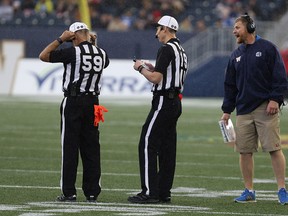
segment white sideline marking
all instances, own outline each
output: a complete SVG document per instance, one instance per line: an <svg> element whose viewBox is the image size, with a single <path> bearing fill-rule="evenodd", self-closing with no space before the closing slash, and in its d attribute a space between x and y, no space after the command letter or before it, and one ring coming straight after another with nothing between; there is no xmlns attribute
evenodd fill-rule
<svg viewBox="0 0 288 216"><path fill-rule="evenodd" d="M4 96L0 95L0 101L3 102L10 103L29 102L37 102L54 103L57 105L60 103L63 97L61 96L49 96L43 97L39 96ZM141 98L142 99L131 97L133 98L121 97L122 98L116 97L118 98L112 97L104 97L101 99L103 103L108 104L112 104L124 106L130 105L131 106L141 106L146 105L148 106L151 101L152 95L147 97ZM204 107L202 108L213 107L211 108L217 107L217 108L221 107L222 101L222 99L215 98L188 98L184 97L182 101L183 106L192 107Z"/></svg>
<svg viewBox="0 0 288 216"><path fill-rule="evenodd" d="M60 190L60 187L58 186L59 187L43 186L29 186L25 185L27 186L15 185L0 185L0 188L14 188L31 189L43 189L56 190L54 189ZM100 190L105 191L105 190L107 191L124 192L134 192L138 190L134 189L107 189L103 188ZM77 188L77 190L82 190L81 188Z"/></svg>
<svg viewBox="0 0 288 216"><path fill-rule="evenodd" d="M113 212L114 215L121 215L125 216L134 215L149 215L153 216L160 215L164 215L170 212L181 212L204 211L209 211L211 208L202 207L188 206L162 205L148 205L134 204L112 203L104 203L90 204L78 202L74 203L67 203L45 202L31 202L24 205L22 211L26 212L18 216L47 216L58 215L58 213L70 213L93 212ZM20 211L19 206L15 209L13 205L1 205L0 210L16 210ZM38 213L34 213L36 210L27 210L27 208L33 208L35 207L44 209L36 211Z"/></svg>
<svg viewBox="0 0 288 216"><path fill-rule="evenodd" d="M175 175L175 178L190 178L209 179L216 179L231 180L235 180L240 181L243 179L240 177L235 177L215 176L203 176L183 175ZM60 171L54 171L40 170L36 170L10 169L0 169L0 172L12 172L39 173L52 173L59 174ZM127 176L138 177L139 175L140 174L128 173L102 173L103 176ZM264 184L264 183L268 184L273 183L273 184L277 182L276 181L275 178L271 179L259 179L255 178L254 181L255 184L260 183ZM80 171L78 171L77 175L81 175L83 173ZM284 179L287 181L288 180L288 176ZM2 187L1 184L0 187Z"/></svg>
<svg viewBox="0 0 288 216"><path fill-rule="evenodd" d="M25 208L25 206L19 205L10 205L0 204L0 210L7 211L12 211L21 209Z"/></svg>
<svg viewBox="0 0 288 216"><path fill-rule="evenodd" d="M210 198L214 198L227 196L230 197L235 197L242 193L244 191L240 190L236 190L216 191L211 191L204 188L193 188L183 187L179 187L171 190L173 194L174 197L189 197ZM277 201L278 199L277 195L277 191L257 190L256 191L257 200L264 200ZM0 185L0 188L12 188L33 189L41 189L56 190L60 190L60 187L37 186L31 186L11 185ZM138 190L140 189L116 189L102 188L102 191L107 191L124 192L128 194L132 194L132 195L140 191ZM81 191L82 189L81 188L77 188L77 190Z"/></svg>
<svg viewBox="0 0 288 216"><path fill-rule="evenodd" d="M143 216L145 215L154 216L177 213L186 213L190 215L196 214L211 215L215 214L220 215L243 215L248 216L252 215L257 216L274 216L274 214L261 214L249 213L227 212L215 212L209 207L184 206L161 204L153 204L147 205L124 203L103 203L99 202L95 204L83 202L68 203L48 202L31 202L21 205L0 205L0 211L7 211L14 212L12 211L23 212L18 216L55 216L62 215L66 213L73 216L73 213L90 212L111 212L111 214L121 216ZM174 197L180 196L185 197L217 198L219 197L230 196L234 197L239 195L242 191L238 190L222 191L211 191L204 188L193 188L179 187L172 190L173 196ZM257 200L270 200L276 203L277 201L277 191L269 191L259 190L257 193ZM48 187L26 186L0 185L0 187L14 188L31 188L36 189L40 188L49 189L59 189L59 187ZM127 194L134 194L139 190L125 189L102 189L108 191L115 191L124 192ZM231 197L231 203L234 201ZM275 216L283 216L275 214ZM76 190L81 190L81 187ZM37 210L34 210L36 206Z"/></svg>
<svg viewBox="0 0 288 216"><path fill-rule="evenodd" d="M163 215L175 212L182 213L189 213L189 215L195 214L214 215L212 214L223 215L227 215L264 216L273 216L274 214L263 214L230 212L214 212L211 208L205 207L184 206L166 205L149 205L114 203L104 203L90 204L78 202L74 203L65 203L45 202L33 202L23 205L23 210L25 213L18 215L20 216L50 216L63 215L64 212L70 215L74 213L88 212L110 212L114 215L125 216L135 215L134 216L150 215L149 216ZM13 210L15 206L11 205L0 205L0 210L9 209ZM38 210L30 210L26 208L35 208L33 207L42 208ZM18 205L16 209L21 211ZM285 216L283 215L276 214L274 215L281 216Z"/></svg>
<svg viewBox="0 0 288 216"><path fill-rule="evenodd" d="M33 213L29 212L29 213L20 214L19 216L53 216L57 214L52 213Z"/></svg>

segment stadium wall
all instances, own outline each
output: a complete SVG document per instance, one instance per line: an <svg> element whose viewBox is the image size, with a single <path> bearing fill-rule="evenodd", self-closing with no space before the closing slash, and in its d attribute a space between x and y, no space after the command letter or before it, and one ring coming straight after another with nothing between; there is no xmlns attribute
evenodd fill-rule
<svg viewBox="0 0 288 216"><path fill-rule="evenodd" d="M61 82L63 69L61 65L50 64L41 62L38 58L39 52L53 39L62 34L63 28L52 28L34 27L28 29L24 27L10 28L12 27L0 27L1 34L0 35L0 65L0 94L17 95L62 95ZM136 56L137 58L155 60L156 54L160 44L154 37L155 31L150 31L114 32L98 31L98 44L106 50L111 60L111 64L105 72L102 89L102 95L120 97L151 97L151 86L145 79L133 70L131 60ZM184 96L189 97L222 97L222 90L220 85L224 71L223 66L216 61L214 64L188 73L185 85ZM183 43L193 36L187 33L178 33L178 37ZM70 46L66 42L64 46Z"/></svg>
<svg viewBox="0 0 288 216"><path fill-rule="evenodd" d="M118 32L110 32L103 30L97 31L98 39L98 43L100 47L106 50L110 58L117 59L133 59L134 56L144 59L151 59L156 58L156 54L158 49L160 45L157 39L155 39L155 31L140 31ZM25 58L38 58L39 53L41 52L44 47L54 39L58 38L62 33L64 29L60 27L30 27L20 26L16 27L10 26L0 26L0 40L21 40L25 41ZM191 33L183 33L179 32L177 35L183 43L189 39L193 36Z"/></svg>

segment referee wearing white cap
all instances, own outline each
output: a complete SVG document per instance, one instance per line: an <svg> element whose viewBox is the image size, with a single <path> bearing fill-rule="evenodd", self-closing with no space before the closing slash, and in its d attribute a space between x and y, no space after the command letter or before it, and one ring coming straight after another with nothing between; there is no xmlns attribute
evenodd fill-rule
<svg viewBox="0 0 288 216"><path fill-rule="evenodd" d="M128 201L132 203L146 203L171 202L171 191L174 177L176 162L176 127L178 119L182 112L181 98L179 96L183 89L184 80L186 75L188 62L186 54L179 41L176 37L176 33L178 29L178 23L175 18L168 16L163 16L154 27L157 27L156 38L163 44L158 51L157 55L155 68L151 65L146 64L140 60L135 60L134 69L138 71L149 81L153 84L152 89L153 94L152 107L142 128L139 144L139 159L141 183L141 187L142 191L137 195L129 197Z"/></svg>
<svg viewBox="0 0 288 216"><path fill-rule="evenodd" d="M103 69L109 65L109 60L105 51L95 45L96 35L91 34L86 24L79 22L75 22L70 26L69 30L64 31L60 37L52 42L40 53L39 57L42 61L51 63L62 62L64 67L63 80L63 84L64 98L61 104L61 133L62 155L61 180L60 184L62 192L61 196L57 197L56 201L63 202L72 202L76 201L76 190L75 185L77 173L78 160L79 150L81 156L83 167L83 179L82 188L88 202L96 202L97 198L101 191L100 180L101 175L100 160L100 149L98 124L95 125L95 117L94 112L95 106L99 105L100 83L102 76ZM62 49L58 49L59 45L68 41L72 41L73 46Z"/></svg>

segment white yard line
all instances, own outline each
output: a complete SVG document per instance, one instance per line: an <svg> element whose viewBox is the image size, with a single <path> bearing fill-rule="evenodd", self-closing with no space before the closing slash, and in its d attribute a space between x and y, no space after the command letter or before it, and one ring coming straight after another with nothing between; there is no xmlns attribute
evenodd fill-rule
<svg viewBox="0 0 288 216"><path fill-rule="evenodd" d="M169 204L156 204L147 205L124 203L106 203L98 202L97 204L93 204L84 202L66 203L48 202L31 202L20 205L0 204L0 211L20 212L20 216L48 216L69 215L73 216L73 213L98 212L111 212L111 215L124 216L128 216L132 215L136 216L145 215L149 215L153 216L171 214L187 214L191 215L195 214L200 215L233 215L256 216L283 216L279 214L259 214L251 213L229 212L215 212L211 207L185 206ZM180 187L172 190L173 197L185 197L189 200L189 197L210 198L219 198L227 196L232 197L242 192L240 190L222 191L211 191L204 188L190 188ZM275 191L268 191L262 190L257 192L257 199L261 201L262 200L277 202L277 196ZM59 187L28 186L12 185L0 185L0 188L11 188L34 189L55 189L59 190ZM119 189L115 188L109 189L104 187L102 191L121 192L128 194L134 194L139 190L135 189ZM231 203L234 201L231 197Z"/></svg>
<svg viewBox="0 0 288 216"><path fill-rule="evenodd" d="M209 179L236 180L238 181L242 179L241 177L217 176L202 176L196 175L198 176L190 175L177 175L176 173L175 178L190 178ZM16 169L0 169L0 173L3 172L14 172L21 173L19 172L28 173L44 173L59 174L60 171L52 170L34 170ZM133 177L137 177L140 175L137 173L105 173L105 172L101 174L104 176L122 176ZM275 179L274 178L268 179L259 179L255 178L254 181L254 183L265 183L269 184L272 183L276 183ZM81 175L83 173L80 171L78 171L77 175ZM288 177L285 177L286 181L288 180ZM2 187L1 184L0 187Z"/></svg>

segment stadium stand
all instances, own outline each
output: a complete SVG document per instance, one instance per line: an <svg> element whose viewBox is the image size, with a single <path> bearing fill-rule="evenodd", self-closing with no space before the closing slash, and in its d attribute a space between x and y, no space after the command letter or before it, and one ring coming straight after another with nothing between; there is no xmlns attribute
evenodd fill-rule
<svg viewBox="0 0 288 216"><path fill-rule="evenodd" d="M151 23L157 21L162 15L167 14L176 17L180 24L180 31L198 32L210 26L231 26L235 17L248 11L254 17L258 20L269 21L277 20L287 9L287 0L230 0L195 0L191 1L187 0L121 0L88 0L92 26L93 29L105 29L111 31L146 30L151 28ZM34 26L40 25L43 26L68 26L73 22L80 19L79 10L77 0L0 0L0 25L11 25L15 26L19 25Z"/></svg>

